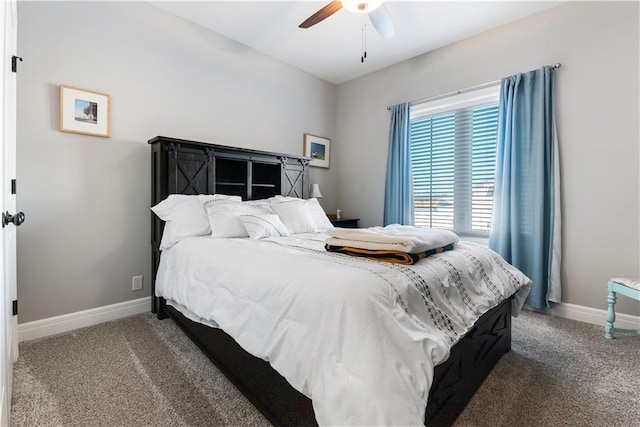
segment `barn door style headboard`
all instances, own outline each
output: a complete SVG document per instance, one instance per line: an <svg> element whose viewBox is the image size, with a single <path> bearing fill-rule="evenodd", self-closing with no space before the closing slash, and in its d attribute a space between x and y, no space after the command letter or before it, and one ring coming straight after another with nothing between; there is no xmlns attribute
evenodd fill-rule
<svg viewBox="0 0 640 427"><path fill-rule="evenodd" d="M148 141L151 146L151 206L155 205L171 194L185 194L189 195L208 194L224 194L241 196L243 200L255 200L280 195L304 198L308 197L309 181L309 163L311 159L307 157L225 146L173 138L158 136ZM152 312L157 313L159 302L155 296L155 280L160 257L160 245L164 224L155 214L151 212L152 276Z"/></svg>

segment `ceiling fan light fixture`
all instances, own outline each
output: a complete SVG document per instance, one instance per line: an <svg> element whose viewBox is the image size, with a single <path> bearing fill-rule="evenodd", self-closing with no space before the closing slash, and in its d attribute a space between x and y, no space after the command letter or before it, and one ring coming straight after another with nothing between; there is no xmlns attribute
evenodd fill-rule
<svg viewBox="0 0 640 427"><path fill-rule="evenodd" d="M368 13L378 8L382 4L384 0L342 0L342 6L346 9L352 12L357 13Z"/></svg>

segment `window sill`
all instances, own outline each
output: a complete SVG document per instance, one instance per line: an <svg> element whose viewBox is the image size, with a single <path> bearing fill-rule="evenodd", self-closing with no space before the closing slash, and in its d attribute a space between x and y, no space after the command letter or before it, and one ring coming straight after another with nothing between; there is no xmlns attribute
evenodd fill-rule
<svg viewBox="0 0 640 427"><path fill-rule="evenodd" d="M489 239L485 237L480 237L464 236L460 236L460 240L463 241L467 241L482 245L488 247L489 243Z"/></svg>

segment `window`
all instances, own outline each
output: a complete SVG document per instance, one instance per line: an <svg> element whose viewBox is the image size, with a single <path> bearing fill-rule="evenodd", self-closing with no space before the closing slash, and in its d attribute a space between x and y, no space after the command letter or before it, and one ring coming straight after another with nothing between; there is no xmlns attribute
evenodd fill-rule
<svg viewBox="0 0 640 427"><path fill-rule="evenodd" d="M412 106L411 119L411 149L414 202L414 222L416 226L449 229L466 236L488 236L491 222L495 165L498 111L498 86Z"/></svg>

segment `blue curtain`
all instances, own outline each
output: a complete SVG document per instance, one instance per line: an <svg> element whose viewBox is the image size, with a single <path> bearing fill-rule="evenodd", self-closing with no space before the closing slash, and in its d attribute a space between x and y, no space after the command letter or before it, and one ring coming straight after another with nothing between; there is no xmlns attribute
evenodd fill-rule
<svg viewBox="0 0 640 427"><path fill-rule="evenodd" d="M554 256L554 233L555 221L559 221L559 204L555 194L559 178L555 163L557 154L553 113L553 67L546 66L539 69L502 79L499 108L497 154L493 214L489 246L530 278L533 283L527 302L532 307L538 309L548 306L549 285L552 280L551 273Z"/></svg>
<svg viewBox="0 0 640 427"><path fill-rule="evenodd" d="M384 225L394 224L413 225L413 200L410 143L410 107L408 102L391 107L391 116L385 190L384 219Z"/></svg>

